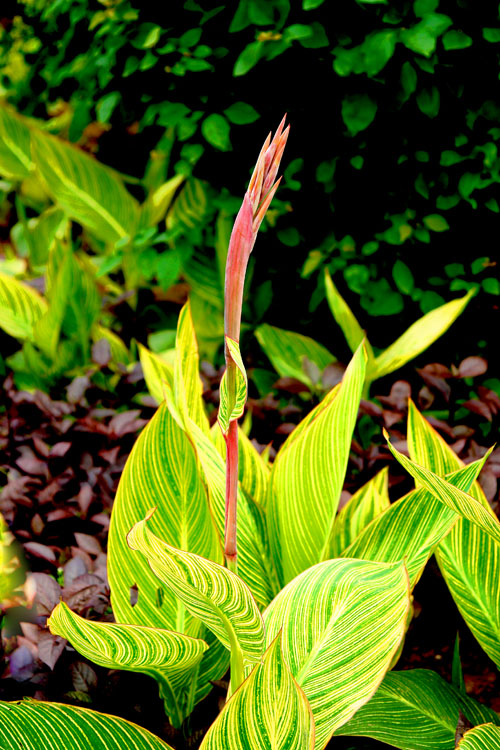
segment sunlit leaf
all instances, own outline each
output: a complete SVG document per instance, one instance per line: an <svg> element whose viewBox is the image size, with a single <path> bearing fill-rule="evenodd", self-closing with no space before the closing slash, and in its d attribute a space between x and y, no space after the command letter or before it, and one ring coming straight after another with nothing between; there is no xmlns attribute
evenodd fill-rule
<svg viewBox="0 0 500 750"><path fill-rule="evenodd" d="M349 720L357 710L369 700L381 682L402 639L410 601L407 576L403 563L387 564L344 559L325 561L303 572L283 589L264 612L267 645L282 631L282 648L284 659L310 703L316 726L316 749L324 748L332 733Z"/></svg>
<svg viewBox="0 0 500 750"><path fill-rule="evenodd" d="M498 750L500 743L500 728L492 724L484 724L467 731L457 746L457 750Z"/></svg>
<svg viewBox="0 0 500 750"><path fill-rule="evenodd" d="M225 371L220 382L220 402L218 414L218 421L224 435L228 432L230 422L242 416L247 398L248 382L245 368L241 356L238 342L232 340L229 336L225 336L226 345L229 351L231 357L236 366L235 373L235 390L234 394L230 393L228 386L227 368Z"/></svg>
<svg viewBox="0 0 500 750"><path fill-rule="evenodd" d="M33 341L35 324L47 312L47 303L32 287L0 272L0 326L6 333L19 339Z"/></svg>
<svg viewBox="0 0 500 750"><path fill-rule="evenodd" d="M138 346L141 365L148 390L157 403L160 404L165 400L165 384L168 384L173 390L174 366L161 356L152 352L140 344ZM175 358L175 350L172 349L173 358Z"/></svg>
<svg viewBox="0 0 500 750"><path fill-rule="evenodd" d="M283 584L289 581L302 571L319 561L328 558L335 517L343 484L352 437L364 380L366 355L361 345L345 372L340 388L332 390L321 403L321 408L308 418L305 428L298 427L298 436L292 433L278 454L271 471L268 503L269 537L273 557Z"/></svg>
<svg viewBox="0 0 500 750"><path fill-rule="evenodd" d="M0 174L5 178L13 180L22 180L30 175L34 168L31 152L31 134L30 129L23 118L13 112L8 108L2 105L0 109Z"/></svg>
<svg viewBox="0 0 500 750"><path fill-rule="evenodd" d="M43 750L64 748L68 750L112 750L173 750L171 747L145 729L121 718L84 708L57 703L36 701L31 699L15 702L0 702L0 744L3 750Z"/></svg>
<svg viewBox="0 0 500 750"><path fill-rule="evenodd" d="M189 302L187 302L182 309L179 316L177 329L173 387L176 405L182 415L189 416L204 432L209 433L209 424L204 408L202 396L202 383L199 372L199 362L198 349Z"/></svg>
<svg viewBox="0 0 500 750"><path fill-rule="evenodd" d="M208 731L199 750L221 750L225 748L235 750L314 750L314 725L310 707L304 694L293 678L281 654L280 640L278 636L267 650L261 663L254 668L250 675L226 705Z"/></svg>

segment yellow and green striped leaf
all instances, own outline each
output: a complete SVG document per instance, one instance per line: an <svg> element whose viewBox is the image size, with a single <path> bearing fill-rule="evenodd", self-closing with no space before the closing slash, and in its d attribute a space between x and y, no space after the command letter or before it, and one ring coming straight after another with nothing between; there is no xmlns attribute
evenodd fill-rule
<svg viewBox="0 0 500 750"><path fill-rule="evenodd" d="M166 223L167 229L172 229L178 226L192 228L203 221L208 207L208 196L203 182L197 179L191 178L186 183L172 205L166 219Z"/></svg>
<svg viewBox="0 0 500 750"><path fill-rule="evenodd" d="M146 524L152 514L136 524L128 535L128 544L132 549L140 551L146 558L154 574L173 591L192 615L202 621L216 636L228 650L238 649L246 660L253 663L259 661L263 655L264 633L262 617L249 589L239 577L221 565L194 554L175 549L151 533Z"/></svg>
<svg viewBox="0 0 500 750"><path fill-rule="evenodd" d="M329 268L325 268L325 288L327 301L333 316L343 333L347 343L353 354L365 337L365 332L361 327L353 313L339 292L334 284L328 269ZM369 354L369 360L371 360L373 353L370 346L367 345L367 350ZM365 345L368 344L365 339Z"/></svg>
<svg viewBox="0 0 500 750"><path fill-rule="evenodd" d="M175 349L170 350L172 354L172 362L167 361L164 357L154 353L139 343L138 347L141 365L148 390L150 394L159 405L165 400L165 387L168 386L173 390L174 382L174 373Z"/></svg>
<svg viewBox="0 0 500 750"><path fill-rule="evenodd" d="M204 408L202 396L202 384L199 372L199 362L198 349L189 302L187 302L181 310L178 321L176 340L176 349L174 371L174 396L177 409L185 419L188 415L207 435L209 431L209 423Z"/></svg>
<svg viewBox="0 0 500 750"><path fill-rule="evenodd" d="M28 285L0 272L0 326L6 333L19 339L33 341L35 325L47 311L47 304L40 294Z"/></svg>
<svg viewBox="0 0 500 750"><path fill-rule="evenodd" d="M481 528L467 519L461 518L436 550L436 556L446 582L461 614L482 647L494 662L500 667L500 588L498 584L500 577L500 546ZM408 428L408 444L410 454L415 461L440 475L463 465L459 458L410 402ZM488 512L492 512L479 484L475 482L468 492Z"/></svg>
<svg viewBox="0 0 500 750"><path fill-rule="evenodd" d="M389 508L390 504L388 489L388 468L386 467L358 490L349 500L336 517L330 544L330 558L339 557L360 534L371 521Z"/></svg>
<svg viewBox="0 0 500 750"><path fill-rule="evenodd" d="M267 489L270 473L270 468L249 439L238 426L238 467L239 481L244 492L261 508L265 508L267 497ZM211 436L221 456L225 461L226 453L226 443L217 422L211 429Z"/></svg>
<svg viewBox="0 0 500 750"><path fill-rule="evenodd" d="M108 570L111 592L111 602L117 622L162 628L209 641L206 630L199 621L191 616L169 588L161 584L142 555L137 554L128 547L126 537L131 528L145 517L151 506L158 509L151 522L152 530L167 543L178 549L187 550L219 562L223 561L222 547L212 520L203 480L199 472L196 453L188 437L172 416L164 402L159 408L138 439L128 459L120 481L110 524ZM214 644L204 656L199 668L198 686L193 694L184 694L182 711L184 716L189 714L195 702L201 699L211 688L209 680L220 679L227 667L227 655L225 649L213 638ZM133 586L138 586L138 600L134 607L130 601L130 591ZM178 706L172 706L172 718Z"/></svg>
<svg viewBox="0 0 500 750"><path fill-rule="evenodd" d="M315 385L303 367L305 358L316 365L320 373L330 364L336 361L335 357L323 346L310 337L266 324L262 324L256 329L255 334L262 348L280 377L292 377L304 383L311 388Z"/></svg>
<svg viewBox="0 0 500 750"><path fill-rule="evenodd" d="M0 175L4 178L19 181L29 176L34 169L34 165L31 156L31 134L30 129L23 118L16 114L4 105L0 105Z"/></svg>
<svg viewBox="0 0 500 750"><path fill-rule="evenodd" d="M72 145L38 131L32 131L32 153L37 169L54 201L66 211L69 216L104 241L113 243L118 240L133 236L138 223L138 204L126 189L116 173Z"/></svg>
<svg viewBox="0 0 500 750"><path fill-rule="evenodd" d="M312 416L306 417L306 427L299 426L291 434L278 454L271 471L267 508L271 551L282 583L286 583L311 565L328 558L335 517L342 488L365 375L366 355L362 344L354 356L345 373L341 385L328 394Z"/></svg>
<svg viewBox="0 0 500 750"><path fill-rule="evenodd" d="M146 200L140 207L140 225L145 228L157 225L165 216L171 205L175 195L178 189L185 179L184 175L178 174L168 180L154 190L150 192Z"/></svg>
<svg viewBox="0 0 500 750"><path fill-rule="evenodd" d="M267 606L279 588L276 572L268 548L266 528L261 521L261 512L254 512L259 510L239 487L238 492L238 519L237 528L238 574L248 586L259 607L263 609ZM204 476L213 517L221 542L224 538L225 516L225 467L224 460L211 439L203 433L195 423L189 420L188 425L190 439L195 447L200 465Z"/></svg>
<svg viewBox="0 0 500 750"><path fill-rule="evenodd" d="M335 732L335 736L366 736L402 750L452 750L455 746L455 736L460 710L472 724L478 721L491 721L495 716L494 712L465 695L462 695L446 682L435 672L422 669L404 671L389 672L371 700L359 709L352 719Z"/></svg>
<svg viewBox="0 0 500 750"><path fill-rule="evenodd" d="M347 559L322 562L303 572L281 591L264 613L267 645L271 643L281 630L284 659L310 703L316 726L315 748L319 750L325 747L333 732L349 720L359 708L369 700L380 684L403 637L410 601L407 574L403 563L388 564Z"/></svg>
<svg viewBox="0 0 500 750"><path fill-rule="evenodd" d="M424 488L420 488L411 492L391 505L387 510L372 521L342 554L341 556L385 562L395 562L404 558L412 590L419 579L428 560L437 546L450 531L458 521L459 516ZM479 474L485 462L483 458L446 476L449 483L467 492Z"/></svg>
<svg viewBox="0 0 500 750"><path fill-rule="evenodd" d="M178 701L178 697L186 687L186 682L193 679L193 670L199 663L208 646L203 640L158 628L116 623L105 623L90 621L72 612L65 603L61 602L53 611L47 623L52 633L67 639L78 652L95 663L108 668L142 672L155 678L159 684L160 692L166 703L167 710ZM180 705L178 713L182 717L182 709Z"/></svg>
<svg viewBox="0 0 500 750"><path fill-rule="evenodd" d="M497 750L500 746L500 728L494 724L488 723L474 728L466 732L457 746L457 750Z"/></svg>
<svg viewBox="0 0 500 750"><path fill-rule="evenodd" d="M231 357L236 366L235 371L235 378L234 393L230 393L230 389L228 386L228 380L227 369L225 370L220 383L220 402L218 414L218 422L224 435L228 432L230 422L236 420L243 415L247 397L248 384L246 372L241 356L239 348L239 344L228 336L225 336L225 341Z"/></svg>
<svg viewBox="0 0 500 750"><path fill-rule="evenodd" d="M4 750L68 750L132 750L173 750L170 746L152 734L147 730L124 719L84 708L57 703L25 699L17 702L0 702L0 747Z"/></svg>
<svg viewBox="0 0 500 750"><path fill-rule="evenodd" d="M415 480L421 484L451 509L460 515L478 526L500 545L500 524L497 518L472 496L453 486L432 471L415 463L398 451L388 442L389 447L394 456Z"/></svg>
<svg viewBox="0 0 500 750"><path fill-rule="evenodd" d="M250 675L228 702L209 730L199 750L284 750L314 750L314 724L310 707L304 694L292 676L282 656L279 636L267 649L262 661L253 670Z"/></svg>
<svg viewBox="0 0 500 750"><path fill-rule="evenodd" d="M413 324L392 344L379 355L374 361L371 379L380 378L398 369L424 351L447 331L455 320L464 310L474 293L470 291L463 297L447 303L432 310Z"/></svg>

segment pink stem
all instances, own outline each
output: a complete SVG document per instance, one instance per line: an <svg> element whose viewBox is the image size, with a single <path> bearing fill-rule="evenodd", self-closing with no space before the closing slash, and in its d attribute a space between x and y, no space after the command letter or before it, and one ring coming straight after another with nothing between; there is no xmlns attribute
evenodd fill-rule
<svg viewBox="0 0 500 750"><path fill-rule="evenodd" d="M238 478L238 430L237 421L235 420L230 423L228 432L225 437L226 445L226 495L225 518L225 555L228 568L236 573L237 563L237 500Z"/></svg>

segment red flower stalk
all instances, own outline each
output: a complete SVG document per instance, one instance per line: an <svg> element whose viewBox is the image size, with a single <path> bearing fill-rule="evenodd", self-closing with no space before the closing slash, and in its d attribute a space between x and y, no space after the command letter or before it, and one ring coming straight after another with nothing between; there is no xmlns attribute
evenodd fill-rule
<svg viewBox="0 0 500 750"><path fill-rule="evenodd" d="M282 178L275 180L289 133L289 125L284 131L285 115L274 136L270 133L262 148L241 207L236 218L229 243L225 277L225 336L239 343L242 304L245 275L249 257L254 245L260 225ZM226 437L226 504L225 527L225 554L228 567L235 570L237 557L236 532L238 470L238 442L237 419L230 422ZM226 340L225 350L226 370L230 413L236 397L236 365L228 348Z"/></svg>

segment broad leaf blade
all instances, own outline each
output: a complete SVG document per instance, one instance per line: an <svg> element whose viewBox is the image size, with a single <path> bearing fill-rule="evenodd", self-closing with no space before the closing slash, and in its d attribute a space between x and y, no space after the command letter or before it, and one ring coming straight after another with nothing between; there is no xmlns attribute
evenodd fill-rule
<svg viewBox="0 0 500 750"><path fill-rule="evenodd" d="M390 504L388 492L388 468L386 467L358 490L349 500L336 517L330 544L330 558L339 557L360 534L371 521L389 508Z"/></svg>
<svg viewBox="0 0 500 750"><path fill-rule="evenodd" d="M131 528L145 517L151 506L158 508L151 525L156 534L174 547L191 551L222 563L222 550L210 513L205 489L198 468L196 454L190 441L163 403L139 437L127 461L118 489L110 525L108 567L113 611L117 622L157 627L184 633L191 637L207 640L205 628L188 613L169 588L163 586L152 572L146 560L127 546L126 537ZM185 716L193 709L188 701L201 699L210 689L209 680L220 679L227 667L226 651L215 640L215 648L211 648L202 659L196 697L184 696L187 702L182 707ZM138 585L138 600L134 607L130 602L130 589Z"/></svg>
<svg viewBox="0 0 500 750"><path fill-rule="evenodd" d="M455 735L460 709L470 721L474 721L478 711L483 714L482 721L490 721L495 714L466 696L462 697L436 673L429 670L416 669L406 671L388 672L373 698L360 709L351 720L342 726L335 734L345 736L366 736L403 750L444 750L454 747Z"/></svg>
<svg viewBox="0 0 500 750"><path fill-rule="evenodd" d="M466 732L457 747L457 750L497 750L500 745L500 728L492 724L483 724Z"/></svg>
<svg viewBox="0 0 500 750"><path fill-rule="evenodd" d="M123 719L88 709L56 703L27 699L17 702L0 702L0 745L3 750L52 750L64 748L68 750L131 750L173 750L171 747L145 729Z"/></svg>
<svg viewBox="0 0 500 750"><path fill-rule="evenodd" d="M474 292L470 291L462 298L452 301L432 310L409 327L406 332L376 358L373 365L372 379L382 377L398 369L424 351L435 341L443 335L466 307Z"/></svg>
<svg viewBox="0 0 500 750"><path fill-rule="evenodd" d="M360 707L368 701L380 684L403 637L410 603L407 576L403 563L391 565L354 560L331 560L319 564L305 571L287 585L273 601L264 614L267 645L282 631L282 648L284 659L310 703L316 726L316 749L324 748L334 731L347 722Z"/></svg>
<svg viewBox="0 0 500 750"><path fill-rule="evenodd" d="M395 562L404 558L410 581L410 588L413 589L420 577L426 564L436 547L458 522L458 515L423 488L411 492L391 505L386 511L369 524L347 549L342 552L342 556L385 562ZM480 472L485 460L484 458L447 476L447 481L467 492Z"/></svg>
<svg viewBox="0 0 500 750"><path fill-rule="evenodd" d="M144 376L149 393L153 397L157 404L161 404L165 399L165 387L168 386L173 390L174 384L174 365L170 363L162 357L152 352L139 343L139 356ZM173 355L172 359L175 359L175 350L171 350Z"/></svg>
<svg viewBox="0 0 500 750"><path fill-rule="evenodd" d="M265 654L262 662L255 667L250 675L229 701L210 728L201 745L200 750L221 750L225 748L235 750L314 750L314 723L309 705L304 694L293 678L283 658L278 637L270 646Z"/></svg>
<svg viewBox="0 0 500 750"><path fill-rule="evenodd" d="M125 624L96 622L87 620L72 612L62 601L53 611L47 623L52 633L66 638L78 652L95 663L108 668L142 672L155 678L159 682L161 696L165 698L167 710L177 701L177 697L186 689L186 682L193 678L192 670L198 665L208 646L203 640L189 637L178 633L158 628Z"/></svg>
<svg viewBox="0 0 500 750"><path fill-rule="evenodd" d="M413 462L388 443L390 449L394 456L415 480L421 484L452 510L478 526L500 545L500 524L496 517L477 500L459 489L454 487L445 480L433 472Z"/></svg>
<svg viewBox="0 0 500 750"><path fill-rule="evenodd" d="M327 301L331 311L337 323L340 327L353 354L365 337L365 333L358 322L348 305L338 291L334 284L328 269L326 267L325 272L325 288ZM369 350L371 355L371 346Z"/></svg>
<svg viewBox="0 0 500 750"><path fill-rule="evenodd" d="M47 302L30 286L0 272L0 326L6 333L19 339L33 341L34 327L37 322L47 312Z"/></svg>
<svg viewBox="0 0 500 750"><path fill-rule="evenodd" d="M190 417L205 433L209 433L209 424L204 409L202 394L202 384L199 372L199 362L198 349L189 302L187 302L181 310L178 321L176 340L176 350L174 372L174 390L176 406L184 417Z"/></svg>
<svg viewBox="0 0 500 750"><path fill-rule="evenodd" d="M261 615L248 588L239 577L219 564L190 553L174 549L149 531L146 519L136 524L128 535L128 544L132 549L140 551L146 558L154 574L174 592L177 597L183 601L188 611L195 617L202 621L216 636L228 650L239 648L245 658L251 662L259 661L263 652L264 633Z"/></svg>
<svg viewBox="0 0 500 750"><path fill-rule="evenodd" d="M307 568L328 556L329 546L348 459L352 437L364 380L366 356L362 345L354 356L344 375L340 388L328 394L313 417L308 419L305 429L298 425L299 435L294 437L293 432L279 453L272 467L268 505L269 536L272 554L283 583L287 582Z"/></svg>
<svg viewBox="0 0 500 750"><path fill-rule="evenodd" d="M113 243L120 239L131 237L135 231L138 219L138 205L115 173L72 145L44 133L34 131L32 135L33 158L51 196L71 217L104 241Z"/></svg>
<svg viewBox="0 0 500 750"><path fill-rule="evenodd" d="M178 174L168 180L150 193L145 201L140 207L140 225L145 228L157 225L164 218L170 207L176 193L181 184L186 179L184 175Z"/></svg>
<svg viewBox="0 0 500 750"><path fill-rule="evenodd" d="M447 584L461 614L482 647L494 662L500 667L500 590L498 584L500 577L500 546L481 528L466 519L460 519L449 535L440 544L436 552L437 559ZM410 454L418 463L441 475L463 465L459 458L410 402L409 415L408 442ZM477 481L468 491L489 513L489 505Z"/></svg>
<svg viewBox="0 0 500 750"><path fill-rule="evenodd" d="M319 372L321 372L336 359L326 348L311 338L307 336L275 327L267 324L262 324L256 329L255 334L262 348L277 372L282 377L292 377L304 383L309 387L313 387L314 385L303 366L304 358L317 365Z"/></svg>
<svg viewBox="0 0 500 750"><path fill-rule="evenodd" d="M0 109L0 173L4 178L12 180L22 180L29 177L34 168L31 156L31 134L30 129L24 119L1 104Z"/></svg>

